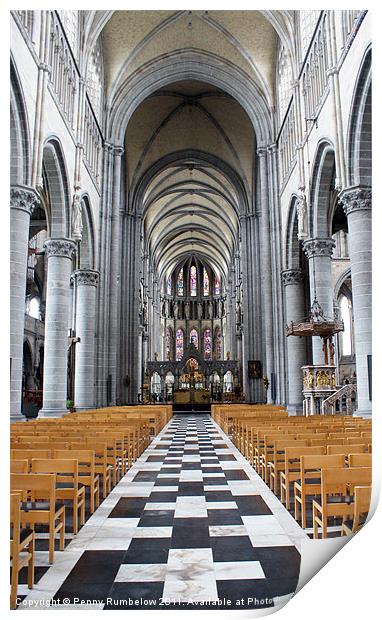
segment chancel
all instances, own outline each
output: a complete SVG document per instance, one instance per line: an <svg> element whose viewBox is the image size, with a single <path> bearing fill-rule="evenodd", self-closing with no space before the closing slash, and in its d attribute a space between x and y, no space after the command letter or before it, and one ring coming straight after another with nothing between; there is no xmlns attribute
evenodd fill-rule
<svg viewBox="0 0 382 620"><path fill-rule="evenodd" d="M11 607L53 601L58 609L86 598L97 589L97 609L133 608L132 600L169 598L174 609L184 606L242 600L245 608L281 606L296 592L303 544L307 539L356 533L366 520L371 486L372 336L371 18L367 10L41 10L12 10L11 20L10 121L10 376L12 548Z"/></svg>

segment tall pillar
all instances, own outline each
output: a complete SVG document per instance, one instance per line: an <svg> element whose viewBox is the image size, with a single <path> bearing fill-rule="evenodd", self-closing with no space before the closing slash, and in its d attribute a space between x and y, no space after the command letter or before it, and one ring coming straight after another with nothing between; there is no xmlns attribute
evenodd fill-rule
<svg viewBox="0 0 382 620"><path fill-rule="evenodd" d="M60 417L66 410L67 388L68 329L68 321L70 301L70 278L72 267L72 259L75 249L75 242L67 238L47 239L44 245L48 259L47 293L46 308L45 334L44 371L43 400L43 407L39 414L43 417Z"/></svg>
<svg viewBox="0 0 382 620"><path fill-rule="evenodd" d="M33 211L38 204L39 200L35 190L26 186L12 186L10 193L10 322L10 347L11 369L10 402L10 410L11 422L22 418L21 409L22 374L23 360L23 344L26 284L28 249L28 244L30 217Z"/></svg>
<svg viewBox="0 0 382 620"><path fill-rule="evenodd" d="M288 403L288 409L289 413L295 414L302 411L302 399L303 380L301 367L306 364L306 343L304 338L289 336L287 340ZM303 282L303 275L301 269L290 269L282 272L282 281L284 286L285 296L285 311L286 321L289 325L291 321L295 322L305 317L305 306Z"/></svg>
<svg viewBox="0 0 382 620"><path fill-rule="evenodd" d="M260 166L261 206L261 290L263 301L263 312L265 332L265 355L264 372L270 382L274 369L274 350L273 317L272 280L271 251L269 201L267 150L261 147L258 151ZM267 392L267 403L273 403L271 387Z"/></svg>
<svg viewBox="0 0 382 620"><path fill-rule="evenodd" d="M368 357L372 355L372 254L371 250L372 236L372 192L371 187L355 186L345 189L340 195L340 200L347 216L348 226L348 240L351 269L354 323L358 406L356 415L371 415L372 408L369 390Z"/></svg>
<svg viewBox="0 0 382 620"><path fill-rule="evenodd" d="M310 290L312 304L315 294L319 304L320 304L326 317L333 318L333 294L331 270L331 256L336 243L330 238L312 238L306 240L302 246L309 260ZM313 364L324 364L324 354L322 348L322 340L319 336L314 336L312 345L313 353Z"/></svg>
<svg viewBox="0 0 382 620"><path fill-rule="evenodd" d="M76 331L76 337L80 338L76 344L75 367L75 379L74 404L76 409L87 409L95 407L95 329L96 307L96 295L99 278L99 272L91 269L81 269L74 272L71 277L75 283L77 290Z"/></svg>

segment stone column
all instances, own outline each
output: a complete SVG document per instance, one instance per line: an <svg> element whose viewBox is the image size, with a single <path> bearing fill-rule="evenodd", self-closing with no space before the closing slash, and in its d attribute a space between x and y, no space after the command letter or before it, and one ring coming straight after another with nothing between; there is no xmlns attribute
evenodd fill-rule
<svg viewBox="0 0 382 620"><path fill-rule="evenodd" d="M315 295L322 308L325 316L333 319L333 292L331 276L331 256L336 243L330 238L312 238L306 240L302 246L309 260L310 287L311 301L312 305ZM322 339L319 337L313 337L313 364L324 364L324 355L322 349Z"/></svg>
<svg viewBox="0 0 382 620"><path fill-rule="evenodd" d="M11 422L22 418L21 407L22 373L23 361L23 346L26 282L30 216L38 204L39 200L35 190L26 186L12 186L10 193L10 316L10 347L11 369L10 402L10 410Z"/></svg>
<svg viewBox="0 0 382 620"><path fill-rule="evenodd" d="M95 407L95 329L96 307L96 293L99 280L99 272L91 269L81 269L74 272L71 277L76 286L77 290L76 329L76 336L80 340L76 343L75 368L75 379L74 404L76 409L87 409Z"/></svg>
<svg viewBox="0 0 382 620"><path fill-rule="evenodd" d="M348 220L348 240L351 269L355 340L358 409L356 415L371 415L372 407L369 391L368 372L368 355L372 355L372 254L371 250L372 236L372 191L370 187L356 186L345 189L339 196Z"/></svg>
<svg viewBox="0 0 382 620"><path fill-rule="evenodd" d="M288 413L295 414L298 412L302 413L302 399L303 380L301 368L306 362L306 343L304 338L291 336L287 338L287 359L288 393ZM303 283L303 277L301 269L290 269L282 272L282 281L284 286L285 296L285 317L288 324L292 321L296 322L304 317L305 313L305 307Z"/></svg>
<svg viewBox="0 0 382 620"><path fill-rule="evenodd" d="M267 150L261 147L258 151L260 166L261 204L261 292L263 300L263 312L265 332L265 360L263 365L265 373L267 376L270 383L274 370L274 350L273 327L272 271L271 260L271 239L269 207L268 171L267 160ZM267 402L272 404L272 392L271 387L267 390Z"/></svg>
<svg viewBox="0 0 382 620"><path fill-rule="evenodd" d="M65 238L51 238L44 243L48 260L47 292L46 309L45 335L44 374L43 397L43 407L39 415L43 417L58 417L66 412L67 386L68 329L68 321L70 298L70 277L72 266L72 259L75 249L75 242Z"/></svg>

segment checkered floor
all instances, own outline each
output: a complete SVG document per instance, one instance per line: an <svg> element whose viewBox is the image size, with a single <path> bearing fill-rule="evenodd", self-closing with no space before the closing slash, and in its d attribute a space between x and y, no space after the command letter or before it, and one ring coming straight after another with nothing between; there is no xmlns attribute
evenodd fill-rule
<svg viewBox="0 0 382 620"><path fill-rule="evenodd" d="M20 585L23 598L18 609L45 608L48 603L58 608L134 609L197 608L249 609L271 607L284 603L295 591L299 577L301 543L306 535L209 415L175 415L62 553L56 552L54 565L47 570L46 551L37 551L37 562L43 574L32 591Z"/></svg>

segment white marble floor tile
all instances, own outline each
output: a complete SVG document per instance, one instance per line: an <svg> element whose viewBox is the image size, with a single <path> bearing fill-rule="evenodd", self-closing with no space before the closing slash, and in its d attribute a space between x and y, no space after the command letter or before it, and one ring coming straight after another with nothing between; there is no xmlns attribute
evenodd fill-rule
<svg viewBox="0 0 382 620"><path fill-rule="evenodd" d="M217 526L209 526L209 532L210 536L249 536L248 531L244 525L219 525Z"/></svg>
<svg viewBox="0 0 382 620"><path fill-rule="evenodd" d="M214 567L216 578L217 580L246 579L264 579L265 575L259 561L241 561L239 562L215 562Z"/></svg>
<svg viewBox="0 0 382 620"><path fill-rule="evenodd" d="M140 582L149 582L164 581L167 570L167 564L122 564L115 578L115 582L136 582L137 580Z"/></svg>
<svg viewBox="0 0 382 620"><path fill-rule="evenodd" d="M172 526L159 526L157 527L137 527L133 535L134 538L170 538L172 534Z"/></svg>
<svg viewBox="0 0 382 620"><path fill-rule="evenodd" d="M234 509L238 509L237 503L233 501L219 501L215 502L211 501L208 501L206 505L208 510L216 509L217 510L227 509L231 510Z"/></svg>

